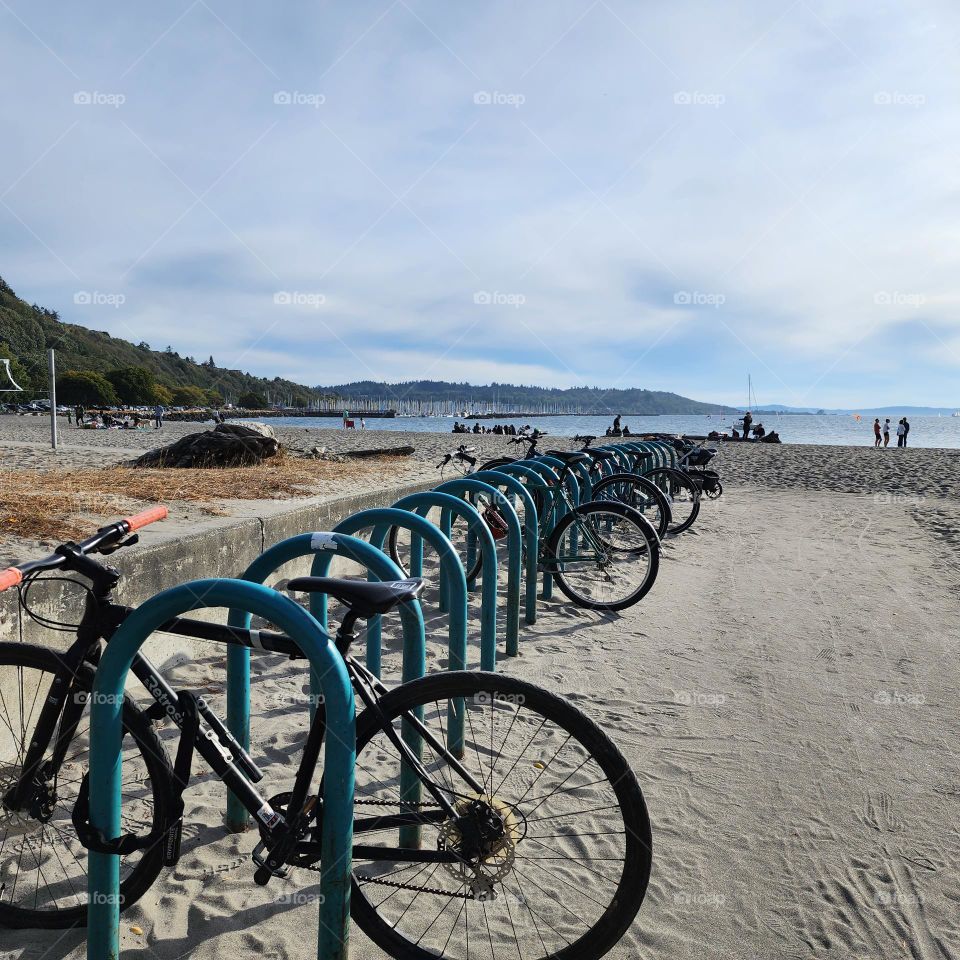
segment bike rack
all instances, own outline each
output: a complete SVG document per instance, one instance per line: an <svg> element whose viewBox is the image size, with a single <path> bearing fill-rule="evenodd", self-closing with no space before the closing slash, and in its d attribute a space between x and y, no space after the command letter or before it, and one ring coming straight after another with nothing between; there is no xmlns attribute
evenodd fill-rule
<svg viewBox="0 0 960 960"><path fill-rule="evenodd" d="M481 626L480 641L482 670L496 670L496 577L497 563L494 539L486 524L474 509L457 498L451 496L451 502L481 534L484 564L490 563L490 568L493 572L489 588L484 576L484 589L481 605ZM379 527L383 527L379 534L382 538L390 526L408 527L425 539L433 538L430 528L440 533L449 544L449 522L446 529L438 528L423 517L408 510L392 507L369 509L353 515L336 526L335 531L346 533L372 527L376 537ZM462 575L463 569L457 551L449 545ZM449 577L443 577L440 584L441 590L449 583ZM465 650L462 660L466 660Z"/></svg>
<svg viewBox="0 0 960 960"><path fill-rule="evenodd" d="M507 565L508 569L505 637L507 654L515 657L518 653L520 607L520 588L522 553L522 528L516 512L509 499L492 485L472 476L452 479L435 487L434 492L444 495L453 494L466 496L472 493L482 493L492 496L494 504L503 509L503 515L508 525L507 543L508 555ZM498 571L494 568L489 577L494 585L492 589L492 629L496 631L496 597ZM481 604L481 622L486 611L488 575L484 566L482 570L483 590ZM476 548L475 529L472 525L468 538L468 563ZM449 514L456 509L451 507L443 510L441 517L441 524L450 524ZM454 496L458 503L467 504L467 500ZM489 534L489 528L484 519L480 519ZM471 504L472 513L479 514ZM494 541L494 554L497 547Z"/></svg>
<svg viewBox="0 0 960 960"><path fill-rule="evenodd" d="M525 623L530 624L536 623L536 597L537 559L539 536L539 521L534 500L525 486L519 479L504 472L492 470L484 470L471 475L473 479L485 481L492 486L502 486L522 501L524 506L524 530L526 545L526 564ZM507 652L510 656L510 638L508 629Z"/></svg>
<svg viewBox="0 0 960 960"><path fill-rule="evenodd" d="M355 744L355 711L353 690L343 661L332 642L312 616L290 598L260 584L228 579L197 580L162 592L143 603L126 618L106 648L96 673L91 709L90 740L90 826L109 840L121 834L122 708L125 681L133 659L148 637L173 618L200 608L224 607L259 615L282 629L303 650L319 680L327 712L328 728L324 756L321 898L317 960L347 960L349 953L350 898L352 863ZM88 907L87 960L116 960L119 956L119 855L88 852Z"/></svg>
<svg viewBox="0 0 960 960"><path fill-rule="evenodd" d="M559 476L552 468L535 460L528 461L514 461L492 468L494 472L518 476L527 480L527 486L536 486L545 498L545 529L541 532L544 539L548 539L553 528L557 504L559 500L554 488L559 482ZM544 571L543 578L542 599L547 600L552 598L553 578L549 572ZM539 542L536 559L539 565Z"/></svg>
<svg viewBox="0 0 960 960"><path fill-rule="evenodd" d="M282 566L291 561L320 553L325 557L342 556L363 565L380 580L403 580L403 572L384 554L361 539L327 533L304 533L279 542L260 555L243 573L241 580L261 584ZM229 645L227 653L227 724L229 731L246 751L250 746L250 650L238 645ZM415 601L398 607L403 633L403 681L415 679L425 674L425 629L420 603ZM240 832L246 828L248 821L247 811L232 793L228 791L226 824L229 831ZM310 612L322 629L327 630L327 599L325 594L309 594ZM248 630L252 613L241 607L229 611L228 625ZM319 677L311 667L310 713L312 718L320 689ZM366 650L368 667L372 657L369 642ZM368 631L375 619L379 628L380 617L367 621ZM379 666L379 648L375 654Z"/></svg>

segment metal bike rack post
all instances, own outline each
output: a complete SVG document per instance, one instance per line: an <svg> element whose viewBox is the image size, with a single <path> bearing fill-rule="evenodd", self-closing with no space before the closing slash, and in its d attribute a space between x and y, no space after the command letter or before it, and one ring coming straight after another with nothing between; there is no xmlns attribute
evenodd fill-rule
<svg viewBox="0 0 960 960"><path fill-rule="evenodd" d="M200 608L225 607L256 614L277 625L301 648L319 679L326 708L328 729L325 745L321 877L321 900L317 960L346 960L349 954L349 935L355 753L354 695L344 663L332 642L310 614L291 599L265 586L240 580L210 579L190 582L155 595L131 613L112 638L97 669L92 700L90 731L90 825L109 840L121 835L122 707L125 681L133 659L147 638L170 619ZM116 960L119 956L119 855L88 852L88 907L87 960Z"/></svg>
<svg viewBox="0 0 960 960"><path fill-rule="evenodd" d="M522 529L517 513L507 497L494 486L471 475L463 478L455 478L436 486L435 492L442 495L454 495L453 499L459 503L469 505L466 500L460 500L459 496L482 493L492 497L492 502L500 508L508 526L507 540L508 568L505 637L507 655L516 656L518 651L520 608L520 589L522 554ZM496 631L496 600L498 570L494 569L488 573L484 565L482 572L481 624L483 625L488 598L492 596L493 609L489 617L492 630ZM471 505L472 512L476 514L488 534L489 526ZM480 530L474 526L472 531L480 538ZM451 506L446 508L452 513L456 509ZM472 522L472 518L468 513L467 518ZM488 589L488 578L492 584Z"/></svg>
<svg viewBox="0 0 960 960"><path fill-rule="evenodd" d="M283 565L291 561L320 553L328 559L339 555L366 567L378 580L400 580L405 574L384 554L359 538L327 533L304 533L279 542L264 552L243 573L241 580L262 584ZM250 749L250 650L238 645L229 645L227 653L227 725L231 733L244 749ZM398 606L403 635L403 681L415 679L425 674L425 628L419 601ZM247 811L233 794L228 792L226 825L233 832L244 831L248 822ZM327 609L326 594L309 594L310 611L323 629L327 628ZM244 629L250 628L251 615L247 609L230 609L228 625ZM321 686L316 672L311 668L310 714L312 719ZM367 658L369 664L371 653L368 645ZM375 654L379 665L379 648Z"/></svg>
<svg viewBox="0 0 960 960"><path fill-rule="evenodd" d="M452 504L460 509L465 506L470 509L461 511L473 528L478 530L486 538L482 540L484 564L490 563L493 574L492 590L486 590L486 576L484 580L485 588L481 605L481 670L496 670L496 578L497 562L494 540L484 521L474 509L459 499L451 497ZM336 526L336 532L352 533L367 528L375 528L373 535L383 537L390 526L406 527L413 530L424 539L439 542L436 537L437 532L449 543L448 537L434 525L421 516L408 510L392 507L369 509L353 515ZM457 562L459 573L463 576L463 569L456 551L450 544L450 549ZM440 581L449 585L451 578L447 576ZM466 651L464 647L463 659L465 665ZM451 604L451 620L454 614Z"/></svg>
<svg viewBox="0 0 960 960"><path fill-rule="evenodd" d="M410 529L433 546L441 559L441 579L449 586L451 598L448 632L449 670L466 670L468 600L465 576L457 551L436 526L411 510L395 507L363 510L343 520L335 529L333 536L344 537L372 527L370 546L380 550L391 526L398 526ZM451 702L448 713L447 741L450 750L460 757L463 753L465 712L461 700ZM368 666L378 677L380 673L381 630L379 622L367 626ZM408 785L403 788L404 796L412 796L409 791L417 788L418 782L405 765L401 770L401 782ZM324 576L331 561L319 553L314 560L312 574ZM484 651L481 651L481 669L495 668L495 634L492 639L494 667L483 667ZM376 669L371 665L370 648L376 649ZM410 837L411 831L404 827L400 835ZM429 494L414 494L415 499Z"/></svg>
<svg viewBox="0 0 960 960"><path fill-rule="evenodd" d="M524 530L526 553L526 564L525 623L530 624L536 623L536 601L537 557L539 538L539 522L535 503L526 486L515 476L495 470L484 470L471 475L472 479L481 480L493 486L502 486L522 500L524 508ZM507 653L511 656L509 630L507 640Z"/></svg>
<svg viewBox="0 0 960 960"><path fill-rule="evenodd" d="M364 529L372 528L370 544L381 551L390 526L401 526L414 532L422 541L426 540L436 551L440 559L440 577L447 583L451 599L448 632L449 669L454 670L467 669L467 645L468 600L465 577L458 553L449 541L434 524L405 508L396 506L389 508L379 508L358 513L341 522L336 529L337 534L354 534ZM379 677L381 672L381 634L380 623L370 623L367 630L368 668ZM388 523L369 516L381 510L388 510L395 520Z"/></svg>
<svg viewBox="0 0 960 960"><path fill-rule="evenodd" d="M552 467L538 459L530 459L521 461L515 461L495 467L495 471L521 476L531 481L533 477L537 478L536 484L545 498L544 524L541 533L543 540L548 540L565 505L557 492L560 482L559 474ZM544 571L541 599L550 600L553 594L553 578L551 573Z"/></svg>

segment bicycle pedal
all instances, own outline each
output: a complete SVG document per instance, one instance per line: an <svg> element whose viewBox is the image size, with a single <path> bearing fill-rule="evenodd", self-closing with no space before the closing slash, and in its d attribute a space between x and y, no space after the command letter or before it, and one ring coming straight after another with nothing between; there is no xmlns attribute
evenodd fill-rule
<svg viewBox="0 0 960 960"><path fill-rule="evenodd" d="M258 867L254 875L254 882L262 886L266 885L273 876L284 879L289 875L289 870L286 864L273 859L265 844L261 841L254 849L251 856L253 861Z"/></svg>

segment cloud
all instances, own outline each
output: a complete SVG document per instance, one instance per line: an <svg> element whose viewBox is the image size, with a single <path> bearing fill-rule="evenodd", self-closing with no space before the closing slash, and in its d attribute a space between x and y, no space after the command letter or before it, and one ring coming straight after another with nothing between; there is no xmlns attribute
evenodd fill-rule
<svg viewBox="0 0 960 960"><path fill-rule="evenodd" d="M952 63L956 13L938 3L913 10L889 2L870 12L823 2L776 9L757 0L710 10L688 2L645 8L617 0L467 7L423 1L324 7L293 3L279 16L265 8L204 2L175 11L95 3L81 11L62 3L3 11L0 50L10 91L0 172L0 243L6 280L25 297L59 310L64 318L194 354L315 382L364 378L473 378L558 384L641 385L711 399L727 399L749 370L771 400L824 405L901 399L953 403L957 352L917 351L903 336L903 325L919 318L950 344L960 335L954 237L957 208ZM120 309L73 304L77 289L124 293Z"/></svg>

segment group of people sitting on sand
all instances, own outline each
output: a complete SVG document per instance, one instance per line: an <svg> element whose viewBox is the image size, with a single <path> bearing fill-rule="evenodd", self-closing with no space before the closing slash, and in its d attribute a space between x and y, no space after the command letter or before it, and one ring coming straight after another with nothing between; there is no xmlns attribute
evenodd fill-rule
<svg viewBox="0 0 960 960"><path fill-rule="evenodd" d="M507 435L511 436L524 435L532 429L529 424L518 430L514 424L496 424L491 427L487 427L477 422L474 423L472 429L466 425L455 421L452 432L455 434L484 434L489 433L499 435Z"/></svg>
<svg viewBox="0 0 960 960"><path fill-rule="evenodd" d="M630 436L632 435L628 425L624 425L621 429L621 415L617 415L614 419L612 426L607 428L605 432L605 436L610 437Z"/></svg>

